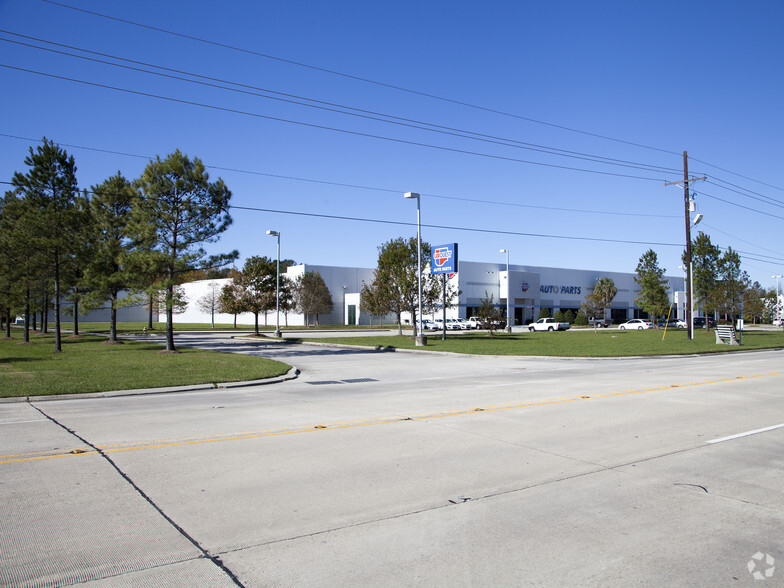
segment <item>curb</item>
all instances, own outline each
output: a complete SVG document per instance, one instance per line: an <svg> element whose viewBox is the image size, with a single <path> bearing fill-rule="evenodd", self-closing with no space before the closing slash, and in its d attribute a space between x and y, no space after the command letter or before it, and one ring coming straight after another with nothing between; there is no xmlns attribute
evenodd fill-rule
<svg viewBox="0 0 784 588"><path fill-rule="evenodd" d="M249 381L231 382L211 384L199 384L146 389L137 389L101 392L36 396L27 396L0 398L0 404L25 402L29 403L50 401L84 399L111 398L158 394L163 394L237 388L274 384L297 379L300 373L298 368L292 367L286 374L272 378Z"/></svg>

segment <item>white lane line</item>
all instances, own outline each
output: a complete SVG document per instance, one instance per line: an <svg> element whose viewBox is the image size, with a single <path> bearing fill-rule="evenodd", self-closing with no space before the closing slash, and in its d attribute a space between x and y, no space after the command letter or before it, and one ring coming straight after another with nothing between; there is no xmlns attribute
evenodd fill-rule
<svg viewBox="0 0 784 588"><path fill-rule="evenodd" d="M784 428L784 423L780 424L767 427L733 435L711 440L705 442L711 444L718 443L726 441L744 437L777 429Z"/></svg>

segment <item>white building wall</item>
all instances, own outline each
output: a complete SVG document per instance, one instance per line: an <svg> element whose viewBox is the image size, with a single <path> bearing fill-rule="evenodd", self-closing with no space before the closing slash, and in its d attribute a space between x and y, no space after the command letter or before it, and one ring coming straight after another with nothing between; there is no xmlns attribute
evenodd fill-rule
<svg viewBox="0 0 784 588"><path fill-rule="evenodd" d="M632 319L637 308L634 300L639 294L639 288L634 281L636 274L517 265L511 265L508 276L505 263L463 262L459 264L459 271L450 281L451 286L461 292L456 306L447 310L447 318L466 318L472 314L486 295L491 295L498 308L505 309L507 296L513 296L510 302L512 317L522 315L522 324L536 319L542 307L552 310L564 308L579 309L599 278L610 277L619 289L611 307L616 318ZM371 284L375 269L309 265L301 264L287 269L286 278L293 279L307 271L318 272L331 292L334 307L331 313L319 316L319 324L347 325L353 312L357 325L369 325L371 316L361 310L361 290L364 283ZM175 322L210 323L210 314L198 309L198 300L207 293L212 282L221 289L230 279L200 281L183 285L188 303L187 311L175 316ZM304 315L291 312L287 316L281 312L280 326L304 326ZM683 277L665 276L670 286L669 294L672 301L677 290L683 291ZM259 325L275 326L275 310L259 317ZM237 324L253 325L253 314L245 313L237 316ZM215 318L216 323L233 324L234 315L218 314ZM440 307L433 312L425 312L425 318L439 318L444 314ZM391 315L383 318L385 325L394 322L395 317ZM402 319L404 323L410 323L410 316L404 312ZM315 317L311 317L311 323L315 324Z"/></svg>

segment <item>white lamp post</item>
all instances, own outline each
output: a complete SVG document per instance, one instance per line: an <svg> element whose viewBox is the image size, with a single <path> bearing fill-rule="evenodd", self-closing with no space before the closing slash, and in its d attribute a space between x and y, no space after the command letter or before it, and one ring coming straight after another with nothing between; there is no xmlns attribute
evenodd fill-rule
<svg viewBox="0 0 784 588"><path fill-rule="evenodd" d="M276 327L275 336L280 338L281 334L279 320L279 297L280 275L280 232L267 229L266 234L277 238L277 253L276 276Z"/></svg>
<svg viewBox="0 0 784 588"><path fill-rule="evenodd" d="M779 279L782 278L782 275L775 275L771 277L776 278L776 317L779 322L779 326L782 326L781 319L782 318L781 313L781 306L779 298Z"/></svg>
<svg viewBox="0 0 784 588"><path fill-rule="evenodd" d="M511 324L510 309L511 285L510 281L509 270L509 249L500 249L500 253L506 253L506 269L507 289L507 293L506 300L507 298L506 321L506 332L511 332L512 330Z"/></svg>
<svg viewBox="0 0 784 588"><path fill-rule="evenodd" d="M420 193L408 192L403 195L408 199L416 199L417 203L417 263L418 285L418 310L419 314L418 319L421 325L422 317L422 283L421 260L421 229L420 206ZM416 344L421 346L426 344L426 340L421 333L414 319L414 334L416 338Z"/></svg>

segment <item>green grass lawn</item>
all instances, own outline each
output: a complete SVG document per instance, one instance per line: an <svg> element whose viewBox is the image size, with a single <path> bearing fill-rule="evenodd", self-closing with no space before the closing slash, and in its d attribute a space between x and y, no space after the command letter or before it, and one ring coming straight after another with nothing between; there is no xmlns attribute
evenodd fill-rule
<svg viewBox="0 0 784 588"><path fill-rule="evenodd" d="M716 345L714 332L695 331L695 340L689 341L686 329L668 330L663 339L664 332L652 330L636 331L609 329L603 329L596 331L581 331L522 333L496 333L491 337L484 332L447 335L447 341L442 341L441 334L429 334L427 347L416 347L414 338L407 336L365 337L346 337L308 340L316 342L391 348L443 351L471 354L574 357L612 357L714 353L773 348L784 348L784 333L780 331L748 331L743 334L741 346Z"/></svg>
<svg viewBox="0 0 784 588"><path fill-rule="evenodd" d="M11 339L0 339L0 397L29 396L79 393L252 380L277 376L286 373L291 367L283 363L246 355L181 348L177 354L160 354L163 346L145 342L126 342L120 345L107 345L105 337L88 336L81 338L70 338L64 335L62 341L63 353L54 353L54 335L31 334L31 345L20 345L24 335L14 329Z"/></svg>

